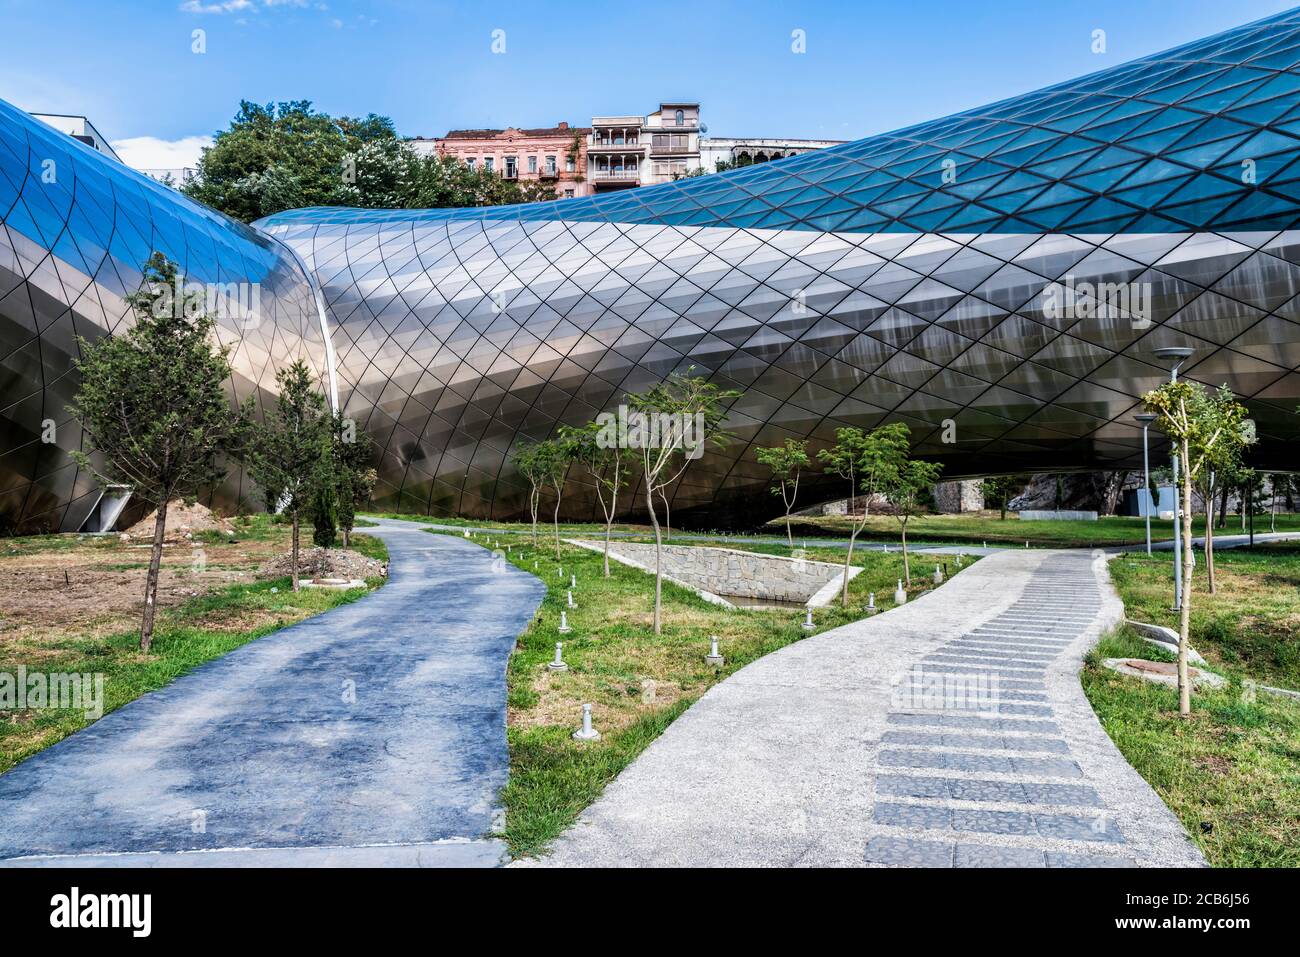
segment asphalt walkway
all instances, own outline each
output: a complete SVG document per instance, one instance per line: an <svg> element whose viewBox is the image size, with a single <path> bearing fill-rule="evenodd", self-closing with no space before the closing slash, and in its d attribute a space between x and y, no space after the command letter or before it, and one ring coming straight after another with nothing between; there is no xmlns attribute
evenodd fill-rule
<svg viewBox="0 0 1300 957"><path fill-rule="evenodd" d="M471 541L429 533L418 523L383 521L365 532L384 538L390 553L390 578L382 588L356 601L256 640L103 717L99 721L0 775L0 864L105 866L371 865L376 866L496 865L505 853L500 842L486 837L499 827L497 793L507 780L505 666L512 647L543 598L544 585Z"/></svg>

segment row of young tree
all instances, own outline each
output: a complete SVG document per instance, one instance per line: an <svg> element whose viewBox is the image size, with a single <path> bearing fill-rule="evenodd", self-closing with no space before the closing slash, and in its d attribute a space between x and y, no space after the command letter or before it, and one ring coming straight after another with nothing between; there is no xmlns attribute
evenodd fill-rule
<svg viewBox="0 0 1300 957"><path fill-rule="evenodd" d="M629 485L634 472L639 471L645 506L653 527L656 549L653 624L655 635L661 634L663 525L659 521L661 503L665 522L671 530L667 489L683 475L693 457L707 445L724 446L733 436L722 427L727 404L742 394L735 390L725 390L688 370L684 375L676 373L644 392L627 394L625 403L633 423L656 423L655 441L625 442L622 436L612 435L609 421L592 421L580 427L562 426L555 438L522 443L512 456L516 470L530 483L529 500L533 544L538 545L538 521L542 491L549 487L554 495L552 518L556 559L560 558L559 514L569 468L576 465L592 479L605 522L604 575L610 577L609 548L620 492Z"/></svg>
<svg viewBox="0 0 1300 957"><path fill-rule="evenodd" d="M926 510L929 496L943 468L942 464L912 457L910 449L910 431L904 423L890 423L868 431L853 427L837 428L835 445L816 453L824 471L848 481L850 503L857 494L862 496L863 512L851 521L841 589L841 604L847 607L849 573L857 537L864 529L870 517L871 502L882 496L899 522L905 583L911 585L907 527L911 519ZM801 478L814 465L805 441L787 439L783 445L757 449L757 460L769 468L772 476L771 491L782 498L788 545L793 546L791 519Z"/></svg>
<svg viewBox="0 0 1300 957"><path fill-rule="evenodd" d="M83 428L83 450L73 453L74 459L103 485L128 484L135 499L157 508L146 581L139 647L148 653L154 634L157 589L169 502L195 498L220 483L232 461L243 460L271 510L283 512L292 525L292 584L299 590L299 531L304 518L314 524L316 544L330 548L341 528L346 547L358 509L369 500L375 479L368 439L328 406L309 368L300 360L278 372L279 397L258 423L248 411L232 407L227 389L231 377L230 348L217 345L214 319L206 313L201 293L187 293L185 303L158 309L157 302L176 284L177 266L156 252L144 266L142 289L128 298L135 320L128 332L92 342L79 338L81 357L75 365L81 382L68 411Z"/></svg>

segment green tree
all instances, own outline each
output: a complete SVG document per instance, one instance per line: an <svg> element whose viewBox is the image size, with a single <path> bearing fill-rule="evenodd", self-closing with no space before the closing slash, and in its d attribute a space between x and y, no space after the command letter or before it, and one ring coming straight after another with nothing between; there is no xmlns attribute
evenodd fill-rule
<svg viewBox="0 0 1300 957"><path fill-rule="evenodd" d="M78 338L81 358L73 363L81 382L68 410L83 429L83 451L72 453L75 460L101 483L130 485L133 495L157 508L145 590L139 649L149 652L154 632L157 589L168 505L176 497L190 497L218 482L224 473L219 460L238 451L248 422L232 409L224 387L230 376L229 350L214 345L214 320L205 314L203 299L196 293L186 293L179 302L172 298L177 276L176 266L157 252L143 265L143 288L127 298L135 319L127 333L93 342Z"/></svg>
<svg viewBox="0 0 1300 957"><path fill-rule="evenodd" d="M513 454L512 459L516 471L530 482L529 502L532 530L532 542L535 548L538 544L538 517L541 491L546 479L544 463L539 448L540 443L533 441L525 441L518 446Z"/></svg>
<svg viewBox="0 0 1300 957"><path fill-rule="evenodd" d="M299 359L276 373L279 390L276 406L266 412L264 423L256 428L250 465L251 474L262 489L268 509L289 515L292 527L291 566L292 587L295 592L300 590L299 572L300 526L302 514L310 507L323 481L327 481L331 417L323 394L315 389L313 376L305 363Z"/></svg>
<svg viewBox="0 0 1300 957"><path fill-rule="evenodd" d="M554 493L553 522L555 555L558 562L561 557L559 526L559 514L564 486L569 466L572 461L573 450L570 444L559 439L548 439L537 443L533 448L535 467L541 481L551 486Z"/></svg>
<svg viewBox="0 0 1300 957"><path fill-rule="evenodd" d="M364 118L336 117L315 110L308 100L261 105L243 101L229 128L217 134L213 145L202 153L196 176L182 188L186 194L246 223L284 210L309 206L347 206L373 208L434 208L494 205L554 199L554 188L538 182L509 180L485 170L471 170L456 158L420 154L399 138L390 119L372 114Z"/></svg>
<svg viewBox="0 0 1300 957"><path fill-rule="evenodd" d="M564 426L559 431L560 439L568 444L570 457L584 468L593 479L605 522L604 565L604 577L610 577L609 554L612 527L617 510L617 500L620 490L626 483L624 451L616 441L608 442L605 427L595 421L579 428Z"/></svg>
<svg viewBox="0 0 1300 957"><path fill-rule="evenodd" d="M787 438L782 446L757 448L756 456L759 463L767 466L772 473L771 492L780 496L783 502L788 545L793 548L790 514L796 501L801 472L811 467L811 460L807 453L807 442Z"/></svg>
<svg viewBox="0 0 1300 957"><path fill-rule="evenodd" d="M1212 447L1205 451L1205 465L1194 483L1201 495L1206 517L1204 548L1208 590L1211 595L1217 593L1214 545L1214 505L1216 489L1221 487L1245 489L1255 471L1244 466L1243 458L1246 448L1255 441L1254 430L1243 422L1243 428L1227 434ZM1226 387L1206 395L1206 414L1212 416L1221 415L1236 404L1235 396Z"/></svg>
<svg viewBox="0 0 1300 957"><path fill-rule="evenodd" d="M1192 540L1192 488L1199 475L1222 443L1229 444L1243 441L1246 433L1246 409L1222 389L1217 399L1212 399L1200 385L1182 380L1167 383L1143 396L1144 407L1159 417L1160 426L1170 438L1180 459L1183 565L1178 662L1179 711L1184 717L1191 714L1191 686L1188 673L1188 651L1194 562Z"/></svg>
<svg viewBox="0 0 1300 957"><path fill-rule="evenodd" d="M377 480L377 472L372 464L372 444L367 434L358 431L354 422L340 413L332 415L330 455L337 524L342 535L344 548L350 547L357 511L369 502Z"/></svg>
<svg viewBox="0 0 1300 957"><path fill-rule="evenodd" d="M905 582L910 587L910 562L907 539L907 526L910 519L924 511L925 503L943 468L942 464L908 458L898 463L886 473L883 483L884 495L894 509L895 516L900 523Z"/></svg>
<svg viewBox="0 0 1300 957"><path fill-rule="evenodd" d="M846 554L841 593L841 605L847 607L849 574L856 538L869 519L871 498L882 492L884 479L903 462L908 453L910 432L905 424L890 423L865 434L855 426L836 429L836 443L832 448L819 451L817 456L824 464L825 470L846 479L849 484L849 517L854 495L860 492L864 495L863 516L851 524L849 545Z"/></svg>
<svg viewBox="0 0 1300 957"><path fill-rule="evenodd" d="M982 495L988 500L997 501L1000 514L1000 520L1006 521L1009 500L1022 490L1027 482L1023 475L991 476L982 480L980 487Z"/></svg>
<svg viewBox="0 0 1300 957"><path fill-rule="evenodd" d="M726 403L742 394L738 391L721 389L703 377L692 375L693 366L684 375L675 373L643 393L627 395L627 404L634 414L629 416L629 444L640 452L646 506L654 529L656 546L655 575L654 634L661 635L662 555L662 534L653 498L682 475L693 459L703 454L707 444L723 445L732 437L722 426L726 413Z"/></svg>

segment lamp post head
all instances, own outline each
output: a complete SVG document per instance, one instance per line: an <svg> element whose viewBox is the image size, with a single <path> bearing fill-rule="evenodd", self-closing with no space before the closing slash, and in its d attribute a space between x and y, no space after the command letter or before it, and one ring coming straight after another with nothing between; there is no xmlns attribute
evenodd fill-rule
<svg viewBox="0 0 1300 957"><path fill-rule="evenodd" d="M1153 355L1160 360L1173 363L1170 371L1171 377L1171 382L1176 382L1181 365L1195 352L1192 348L1183 346L1164 346L1153 349Z"/></svg>
<svg viewBox="0 0 1300 957"><path fill-rule="evenodd" d="M1135 420L1144 427L1148 426L1159 417L1153 413L1139 413L1134 415Z"/></svg>

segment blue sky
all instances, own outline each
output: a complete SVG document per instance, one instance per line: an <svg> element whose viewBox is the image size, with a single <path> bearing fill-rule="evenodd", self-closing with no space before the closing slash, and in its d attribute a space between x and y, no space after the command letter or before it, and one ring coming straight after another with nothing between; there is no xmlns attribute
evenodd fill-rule
<svg viewBox="0 0 1300 957"><path fill-rule="evenodd" d="M433 2L409 0L0 0L0 97L28 110L87 114L110 141L133 141L139 157L182 155L229 122L241 98L262 102L303 98L334 114L389 114L404 135L439 135L450 128L587 122L592 114L649 112L661 100L699 100L711 134L853 139L969 108L1122 62L1286 9L1286 0L1041 0L890 2L830 0L554 3ZM192 30L205 30L206 53L192 53ZM1106 53L1092 53L1092 32L1106 32ZM806 53L791 52L794 30L805 31ZM492 53L494 30L504 30L505 53Z"/></svg>

